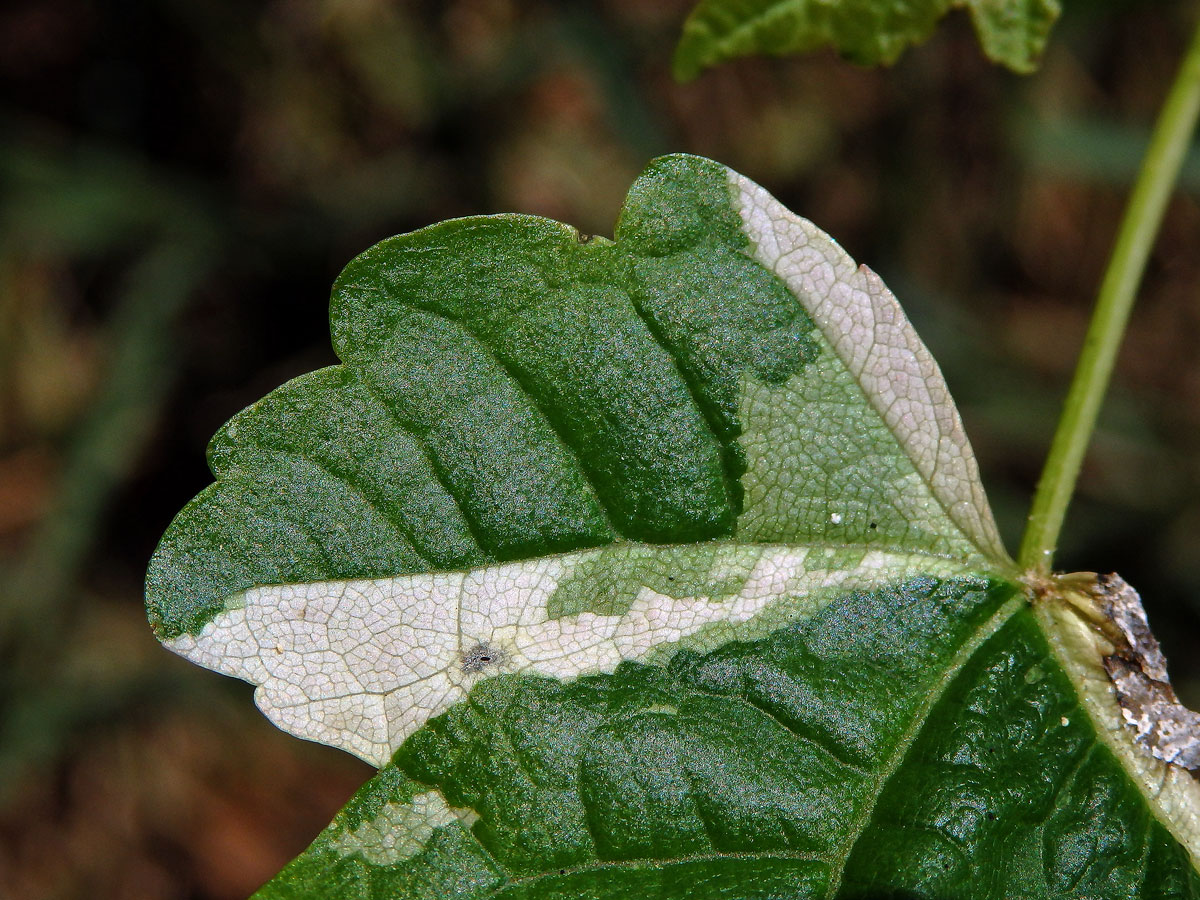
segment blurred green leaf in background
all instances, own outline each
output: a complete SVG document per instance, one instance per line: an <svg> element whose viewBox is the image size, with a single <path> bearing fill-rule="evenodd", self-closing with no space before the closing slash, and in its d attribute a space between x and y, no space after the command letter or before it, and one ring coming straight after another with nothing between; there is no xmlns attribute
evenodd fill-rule
<svg viewBox="0 0 1200 900"><path fill-rule="evenodd" d="M1019 73L1033 72L1052 26L1061 11L1058 0L852 0L832 4L825 0L701 0L689 16L674 59L675 74L682 79L694 78L704 68L729 59L756 54L781 55L808 52L828 45L848 59L864 65L893 64L910 45L925 41L942 18L953 8L967 9L985 55Z"/></svg>

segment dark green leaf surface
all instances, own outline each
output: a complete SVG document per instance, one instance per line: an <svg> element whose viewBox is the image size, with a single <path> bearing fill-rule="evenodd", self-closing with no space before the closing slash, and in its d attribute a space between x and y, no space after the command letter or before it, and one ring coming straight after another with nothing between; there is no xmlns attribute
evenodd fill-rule
<svg viewBox="0 0 1200 900"><path fill-rule="evenodd" d="M1061 7L1058 0L842 0L832 3L821 0L700 0L687 20L674 59L675 74L681 79L692 79L708 66L739 57L758 54L781 55L807 52L830 46L852 61L865 65L892 64L905 49L928 38L939 20L955 7L969 10L980 43L989 58L1017 72L1033 71Z"/></svg>
<svg viewBox="0 0 1200 900"><path fill-rule="evenodd" d="M849 897L875 897L883 884L901 896L960 897L1194 897L1200 895L1200 883L1188 854L1155 816L1109 749L1101 743L1072 686L1053 657L1034 616L1024 609L979 649L930 714L905 761L879 797L870 828L847 861L843 894Z"/></svg>

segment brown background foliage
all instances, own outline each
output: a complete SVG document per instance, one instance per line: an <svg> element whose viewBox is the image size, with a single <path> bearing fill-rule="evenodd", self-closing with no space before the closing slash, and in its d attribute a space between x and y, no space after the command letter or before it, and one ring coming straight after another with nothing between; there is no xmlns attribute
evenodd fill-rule
<svg viewBox="0 0 1200 900"><path fill-rule="evenodd" d="M0 896L26 898L242 898L302 849L370 772L349 756L277 733L252 707L249 688L191 666L159 649L144 622L140 584L145 563L172 514L209 481L201 450L223 420L293 375L333 362L324 315L329 286L342 265L376 240L451 216L513 210L561 218L589 232L608 233L627 186L649 157L677 150L715 157L759 181L881 273L905 303L956 392L1010 547L1015 545L1129 184L1190 25L1191 5L1162 2L1070 2L1039 73L1023 79L987 64L960 14L890 71L861 70L826 53L796 60L744 60L679 86L668 64L689 0L454 0L404 3L381 0L15 0L0 15L0 482ZM1200 206L1200 158L1192 157L1160 238L1063 541L1062 567L1118 571L1142 590L1184 696L1200 702Z"/></svg>

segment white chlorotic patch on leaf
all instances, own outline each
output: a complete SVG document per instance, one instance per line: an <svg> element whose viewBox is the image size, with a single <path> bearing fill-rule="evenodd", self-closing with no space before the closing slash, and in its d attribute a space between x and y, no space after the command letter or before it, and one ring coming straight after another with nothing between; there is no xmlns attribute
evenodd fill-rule
<svg viewBox="0 0 1200 900"><path fill-rule="evenodd" d="M1110 630L1100 619L1102 611L1094 606L1091 590L1076 587L1075 582L1095 576L1074 575L1058 579L1047 589L1035 592L1035 608L1052 649L1073 683L1102 741L1111 749L1164 825L1189 852L1194 862L1200 866L1200 783L1185 767L1164 761L1151 744L1139 740L1116 689L1106 663L1119 649Z"/></svg>
<svg viewBox="0 0 1200 900"><path fill-rule="evenodd" d="M910 324L895 297L872 270L858 265L837 243L810 222L789 211L761 187L732 171L728 172L735 203L754 249L754 258L785 281L862 390L865 399L886 424L942 508L966 538L990 560L1005 566L1010 565L986 500L975 459L960 418L938 366Z"/></svg>
<svg viewBox="0 0 1200 900"><path fill-rule="evenodd" d="M436 829L459 823L468 828L479 817L472 811L452 808L438 791L429 791L416 795L408 802L392 802L384 804L378 815L355 828L344 832L331 840L329 847L342 856L359 856L367 862L379 866L391 866L414 856L425 848Z"/></svg>
<svg viewBox="0 0 1200 900"><path fill-rule="evenodd" d="M744 508L738 519L738 536L744 540L781 540L798 525L829 540L927 552L966 560L974 556L981 571L990 567L978 548L946 514L942 505L886 424L862 400L862 389L835 354L827 339L818 334L814 342L818 350L817 358L779 387L744 379L741 408L744 429L738 440L746 452L747 470L743 476Z"/></svg>
<svg viewBox="0 0 1200 900"><path fill-rule="evenodd" d="M618 546L458 572L253 588L237 596L196 635L184 634L166 645L192 661L258 685L255 701L272 722L294 735L343 748L376 765L383 765L408 735L464 697L478 680L507 672L571 679L588 673L611 672L624 660L660 659L665 647L707 644L705 631L720 624L723 640L731 639L761 616L778 628L781 623L764 612L786 604L791 618L813 613L835 592L879 587L913 575L967 575L961 563L919 554L859 551L848 568L844 549L712 544L695 548ZM632 593L621 611L554 614L552 600L561 584L580 591L571 575L610 558L609 571L636 564L642 572L655 552L680 574L680 583L717 585L712 592L675 596L644 586ZM597 595L593 602L599 609L606 598ZM612 588L599 580L596 592Z"/></svg>

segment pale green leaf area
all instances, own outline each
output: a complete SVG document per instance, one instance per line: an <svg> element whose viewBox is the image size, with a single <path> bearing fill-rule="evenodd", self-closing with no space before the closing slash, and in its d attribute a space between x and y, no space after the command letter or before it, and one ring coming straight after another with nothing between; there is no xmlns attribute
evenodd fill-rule
<svg viewBox="0 0 1200 900"><path fill-rule="evenodd" d="M1064 607L1033 605L999 540L969 443L940 372L885 285L813 225L787 211L757 185L709 160L677 155L654 161L629 192L612 241L531 216L458 219L382 242L351 263L336 282L330 319L341 365L297 378L238 415L215 436L208 455L217 480L178 515L153 558L147 582L148 615L161 640L184 657L255 684L258 706L285 731L351 751L381 767L323 834L260 893L267 898L977 898L1199 897L1196 780L1131 741L1101 665L1104 641Z"/></svg>
<svg viewBox="0 0 1200 900"><path fill-rule="evenodd" d="M929 38L937 24L953 8L967 9L986 57L1019 73L1033 71L1061 7L1058 0L813 0L700 0L688 17L674 59L675 76L683 80L694 78L704 69L721 62L748 55L790 55L830 47L852 61L865 65L892 64L910 46Z"/></svg>

